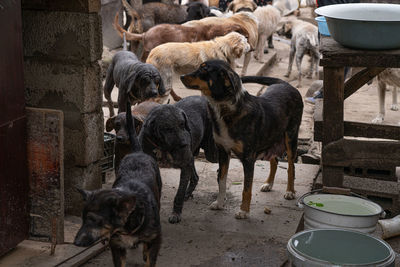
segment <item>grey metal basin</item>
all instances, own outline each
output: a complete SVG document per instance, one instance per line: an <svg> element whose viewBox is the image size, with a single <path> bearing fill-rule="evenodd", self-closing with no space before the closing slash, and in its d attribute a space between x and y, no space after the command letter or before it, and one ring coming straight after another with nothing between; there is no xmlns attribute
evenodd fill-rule
<svg viewBox="0 0 400 267"><path fill-rule="evenodd" d="M394 4L374 4L361 3L357 4L343 4L331 5L318 8L315 11L318 15L325 16L331 37L342 45L358 49L366 49L375 50L400 48L400 5Z"/></svg>

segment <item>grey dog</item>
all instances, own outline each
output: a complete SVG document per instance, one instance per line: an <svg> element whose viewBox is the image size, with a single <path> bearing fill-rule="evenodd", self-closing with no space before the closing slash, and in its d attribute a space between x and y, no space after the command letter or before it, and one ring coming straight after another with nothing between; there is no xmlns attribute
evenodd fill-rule
<svg viewBox="0 0 400 267"><path fill-rule="evenodd" d="M163 96L166 91L162 79L158 70L153 65L141 62L133 52L127 51L119 51L114 56L110 65L107 70L106 79L104 87L104 95L107 100L110 112L110 117L115 116L113 105L111 98L111 93L115 84L118 88L118 113L126 111L126 103L128 100L133 104L152 98Z"/></svg>
<svg viewBox="0 0 400 267"><path fill-rule="evenodd" d="M169 223L178 223L181 219L181 215L184 201L191 197L199 178L196 172L194 162L194 158L199 152L199 148L203 149L207 160L216 163L218 158L217 149L213 139L212 126L212 122L208 108L208 102L203 96L189 96L172 105L162 105L154 108L148 115L139 135L139 139L145 153L149 154L158 161L160 166L164 167L181 168L179 187L174 202L173 212L169 218Z"/></svg>

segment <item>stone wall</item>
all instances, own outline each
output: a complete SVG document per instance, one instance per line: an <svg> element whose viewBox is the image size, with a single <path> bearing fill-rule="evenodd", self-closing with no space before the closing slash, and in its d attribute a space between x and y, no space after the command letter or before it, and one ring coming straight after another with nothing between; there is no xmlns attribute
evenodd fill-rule
<svg viewBox="0 0 400 267"><path fill-rule="evenodd" d="M79 187L85 189L97 189L101 187L101 171L99 161L103 154L103 125L101 72L99 63L102 53L102 47L101 18L99 14L101 6L100 0L51 0L22 0L23 41L24 49L24 72L25 94L27 106L41 108L57 109L64 112L64 152L65 208L67 213L79 215L82 209L82 201L81 197L74 187Z"/></svg>

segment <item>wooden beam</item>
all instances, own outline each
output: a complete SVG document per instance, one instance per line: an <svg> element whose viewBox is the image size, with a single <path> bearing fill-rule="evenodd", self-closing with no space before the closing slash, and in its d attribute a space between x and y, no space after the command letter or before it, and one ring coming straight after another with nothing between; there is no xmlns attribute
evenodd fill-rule
<svg viewBox="0 0 400 267"><path fill-rule="evenodd" d="M386 68L365 68L354 75L348 80L345 82L344 89L344 99L348 98L348 97L354 93L365 84L369 81L371 80L377 75L382 72Z"/></svg>
<svg viewBox="0 0 400 267"><path fill-rule="evenodd" d="M326 145L322 150L322 162L324 165L340 167L364 166L379 169L390 169L396 166L400 165L400 141L380 141L354 140L342 139Z"/></svg>
<svg viewBox="0 0 400 267"><path fill-rule="evenodd" d="M343 124L344 102L344 67L324 67L324 87L323 110L323 136L322 143L323 147L331 143L339 140L343 138L344 130ZM343 168L331 165L327 165L322 162L323 174L323 185L325 186L342 187L343 179Z"/></svg>

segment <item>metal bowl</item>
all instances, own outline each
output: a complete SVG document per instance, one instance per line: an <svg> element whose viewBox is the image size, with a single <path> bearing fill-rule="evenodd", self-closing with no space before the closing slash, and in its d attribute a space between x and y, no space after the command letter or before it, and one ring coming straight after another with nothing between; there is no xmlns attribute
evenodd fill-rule
<svg viewBox="0 0 400 267"><path fill-rule="evenodd" d="M357 4L343 4L331 5L318 8L314 11L318 14L325 17L328 25L329 31L333 39L339 43L345 46L358 49L367 49L374 50L393 49L400 48L400 5L396 4L372 4L361 3Z"/></svg>

